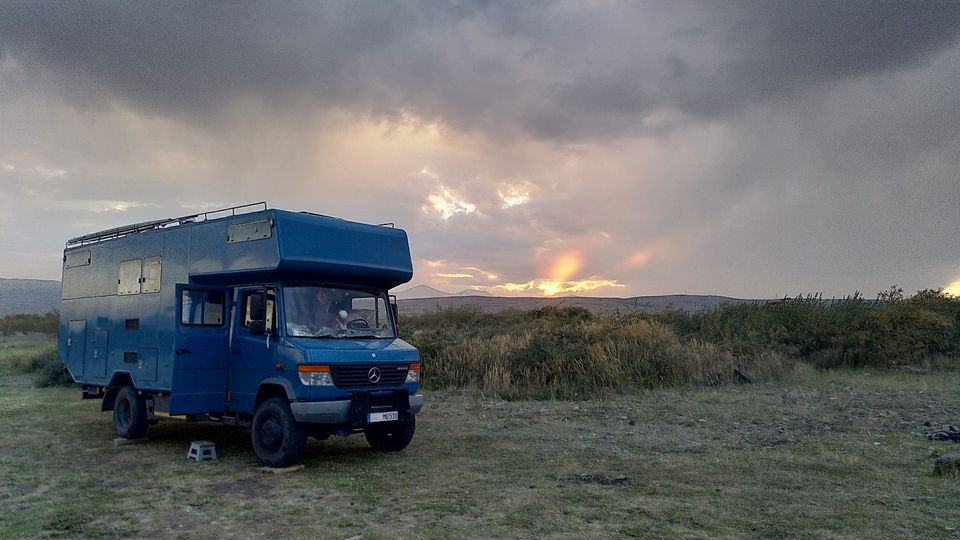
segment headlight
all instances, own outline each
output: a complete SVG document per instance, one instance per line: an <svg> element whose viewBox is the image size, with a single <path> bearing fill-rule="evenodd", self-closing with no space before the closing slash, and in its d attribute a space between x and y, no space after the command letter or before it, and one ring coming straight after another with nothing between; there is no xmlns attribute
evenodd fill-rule
<svg viewBox="0 0 960 540"><path fill-rule="evenodd" d="M415 363L410 365L406 377L405 383L420 383L420 377L421 363Z"/></svg>
<svg viewBox="0 0 960 540"><path fill-rule="evenodd" d="M306 365L300 364L297 369L300 380L304 385L311 386L333 386L333 382L329 366L325 365Z"/></svg>

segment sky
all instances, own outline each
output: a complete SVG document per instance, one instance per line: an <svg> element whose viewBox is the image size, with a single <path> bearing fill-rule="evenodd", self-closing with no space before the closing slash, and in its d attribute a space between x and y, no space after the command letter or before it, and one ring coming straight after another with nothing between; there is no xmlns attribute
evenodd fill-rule
<svg viewBox="0 0 960 540"><path fill-rule="evenodd" d="M0 276L58 279L64 240L100 229L256 201L371 223L393 222L408 232L414 261L414 281L451 292L474 287L499 295L631 296L682 293L771 298L809 293L873 295L895 284L907 291L944 287L960 295L960 1L773 1L281 2L199 3L3 2L0 17Z"/></svg>

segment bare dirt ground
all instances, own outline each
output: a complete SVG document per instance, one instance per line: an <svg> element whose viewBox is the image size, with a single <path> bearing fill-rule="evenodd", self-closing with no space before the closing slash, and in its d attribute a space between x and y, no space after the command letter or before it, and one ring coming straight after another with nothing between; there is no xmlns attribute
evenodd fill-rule
<svg viewBox="0 0 960 540"><path fill-rule="evenodd" d="M509 402L456 392L430 392L413 444L401 454L380 454L370 451L362 437L310 442L303 470L285 475L261 474L250 449L248 432L213 424L162 423L152 428L145 443L115 447L110 418L95 401L81 401L76 389L35 389L23 384L0 386L0 537L79 536L198 538L303 537L337 538L454 537L875 537L950 538L960 529L960 479L933 475L934 455L958 448L954 443L930 441L923 434L925 426L960 422L960 373L922 375L867 371L818 373L811 371L794 380L768 384L650 392L585 402ZM220 460L195 464L185 458L191 440L215 441Z"/></svg>

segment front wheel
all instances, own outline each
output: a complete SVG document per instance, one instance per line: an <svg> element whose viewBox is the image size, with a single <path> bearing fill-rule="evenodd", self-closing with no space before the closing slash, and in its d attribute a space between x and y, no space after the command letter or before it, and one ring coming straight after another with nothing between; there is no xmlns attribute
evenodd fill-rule
<svg viewBox="0 0 960 540"><path fill-rule="evenodd" d="M145 398L137 393L134 387L130 385L126 385L119 390L114 403L113 416L113 424L119 437L127 439L138 439L144 436L149 426L147 418L147 408Z"/></svg>
<svg viewBox="0 0 960 540"><path fill-rule="evenodd" d="M306 445L306 433L294 418L287 401L279 398L273 398L264 401L257 407L251 427L252 442L255 454L260 462L269 467L286 467L302 461Z"/></svg>
<svg viewBox="0 0 960 540"><path fill-rule="evenodd" d="M368 442L373 449L382 452L395 452L400 451L406 448L412 440L415 430L415 417L412 415L405 415L399 421L384 425L374 426L370 426L365 429L365 435Z"/></svg>

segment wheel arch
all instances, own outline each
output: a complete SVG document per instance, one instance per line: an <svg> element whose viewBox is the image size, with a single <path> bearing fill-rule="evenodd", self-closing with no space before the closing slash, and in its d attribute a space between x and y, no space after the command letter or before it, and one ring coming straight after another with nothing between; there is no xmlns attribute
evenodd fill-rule
<svg viewBox="0 0 960 540"><path fill-rule="evenodd" d="M254 404L254 410L261 403L267 399L274 398L279 398L291 401L295 400L296 396L291 383L284 379L276 377L272 377L263 380L259 385Z"/></svg>
<svg viewBox="0 0 960 540"><path fill-rule="evenodd" d="M131 374L125 371L118 371L113 373L109 384L103 398L101 406L101 412L113 411L117 395L120 389L124 386L129 385L135 388Z"/></svg>

